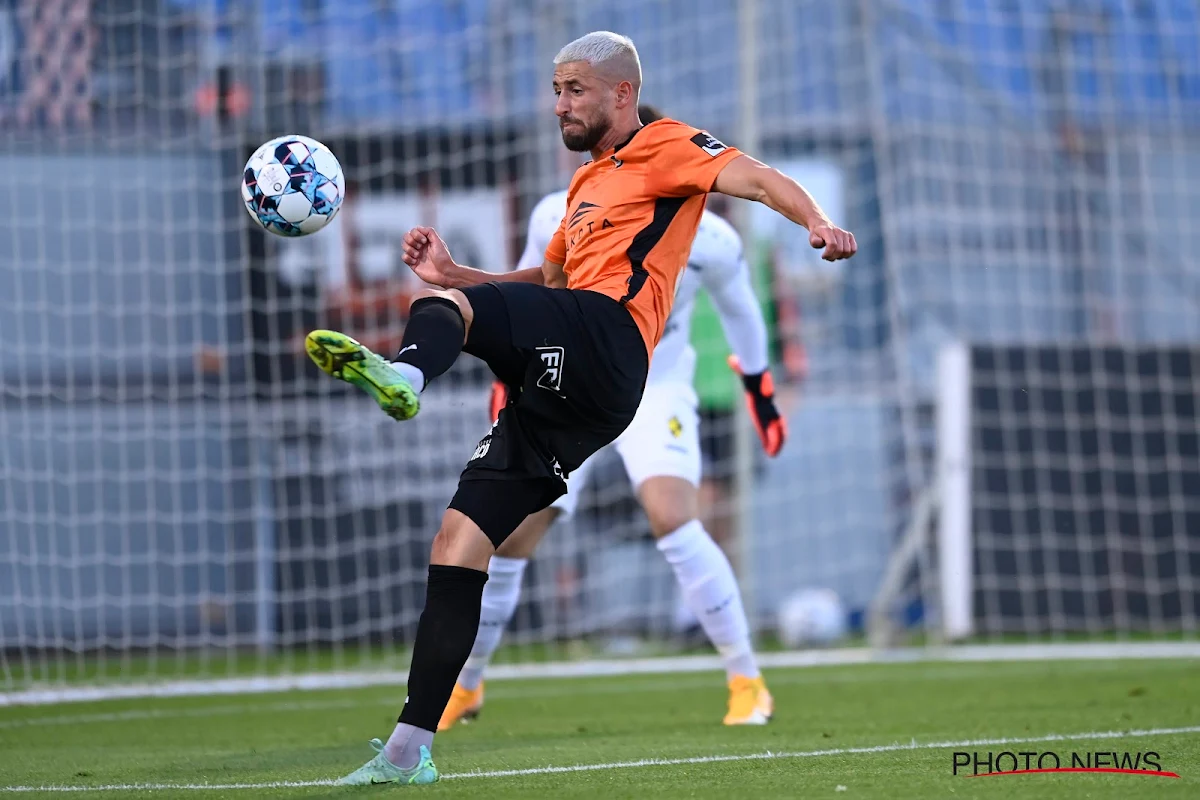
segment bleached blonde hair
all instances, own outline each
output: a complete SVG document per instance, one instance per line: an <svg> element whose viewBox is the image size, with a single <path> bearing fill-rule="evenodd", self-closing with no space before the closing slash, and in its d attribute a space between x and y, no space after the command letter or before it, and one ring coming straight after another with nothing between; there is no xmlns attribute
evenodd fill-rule
<svg viewBox="0 0 1200 800"><path fill-rule="evenodd" d="M610 31L594 31L576 39L563 47L553 60L555 65L573 62L585 62L599 71L609 74L622 80L629 80L636 90L640 90L642 75L640 61L636 47L630 38Z"/></svg>

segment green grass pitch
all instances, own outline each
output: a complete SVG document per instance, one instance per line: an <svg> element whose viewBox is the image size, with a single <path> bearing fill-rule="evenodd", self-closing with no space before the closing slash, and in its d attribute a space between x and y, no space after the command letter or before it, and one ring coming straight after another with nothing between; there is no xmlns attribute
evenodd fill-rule
<svg viewBox="0 0 1200 800"><path fill-rule="evenodd" d="M1200 661L1130 661L888 664L767 671L777 705L776 719L765 728L722 728L725 694L721 673L493 682L482 718L438 737L434 754L445 780L435 787L355 789L324 785L369 759L368 738L388 736L403 695L393 688L0 708L0 796L190 798L345 797L409 792L461 798L894 798L1200 798ZM1002 752L1157 752L1163 770L1180 774L1179 779L1122 774L1030 774L970 779L952 774L954 751Z"/></svg>

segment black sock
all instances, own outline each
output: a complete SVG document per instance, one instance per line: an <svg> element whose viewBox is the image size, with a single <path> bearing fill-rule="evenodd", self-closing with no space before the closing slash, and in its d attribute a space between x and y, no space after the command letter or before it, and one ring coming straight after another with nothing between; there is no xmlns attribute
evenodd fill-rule
<svg viewBox="0 0 1200 800"><path fill-rule="evenodd" d="M410 318L405 327L401 348L395 360L413 365L422 371L427 384L450 368L462 350L464 344L465 326L461 311L455 303L442 297L426 297L415 301L410 308Z"/></svg>
<svg viewBox="0 0 1200 800"><path fill-rule="evenodd" d="M458 676L473 648L480 620L483 589L488 577L486 572L463 567L440 565L429 565L426 603L419 621L407 686L408 698L398 721L435 733L442 714L449 700Z"/></svg>

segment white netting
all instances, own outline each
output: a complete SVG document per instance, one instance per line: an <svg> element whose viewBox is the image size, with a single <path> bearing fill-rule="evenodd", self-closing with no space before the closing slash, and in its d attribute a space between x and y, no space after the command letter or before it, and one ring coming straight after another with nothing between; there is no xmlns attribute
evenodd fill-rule
<svg viewBox="0 0 1200 800"><path fill-rule="evenodd" d="M1194 482L1194 381L1186 350L1196 339L1197 231L1200 191L1187 177L1200 169L1195 133L1200 122L1200 13L1194 3L940 3L935 14L916 4L879 4L872 20L897 32L872 54L883 77L884 98L877 122L888 129L876 137L888 271L902 311L909 403L920 409L933 381L935 355L942 346L960 339L971 346L968 395L969 516L957 533L970 542L970 560L941 573L948 583L958 584L958 568L970 572L969 629L987 635L1133 635L1195 629L1200 546L1189 488Z"/></svg>
<svg viewBox="0 0 1200 800"><path fill-rule="evenodd" d="M412 641L430 539L462 465L486 427L486 376L468 358L432 387L417 420L399 427L309 365L297 341L311 326L341 327L387 353L399 340L411 281L397 258L397 236L417 221L437 225L460 260L497 271L516 261L527 212L543 193L565 186L574 159L562 148L551 110L550 63L561 44L594 28L632 35L642 54L646 102L760 155L802 180L861 243L856 259L829 270L771 216L730 208L747 237L775 335L775 367L792 439L779 460L743 469L728 431L738 396L710 310L699 311L700 391L716 458L704 499L742 574L756 628L768 633L780 600L799 587L833 587L859 620L931 475L935 352L948 340L994 343L1188 342L1196 337L1200 91L1200 27L1194 2L1151 2L817 2L813 0L458 0L92 0L0 0L0 162L9 181L0 203L10 234L0 246L0 362L0 689L97 677L126 679L290 672L386 661ZM659 642L675 631L675 590L615 459L604 460L577 520L552 534L530 570L506 659L541 659L553 645L581 640L612 650L626 633ZM291 132L317 137L336 152L350 180L347 204L331 228L298 243L257 234L241 208L236 183L246 156L265 139ZM1178 626L1160 601L1145 618L1027 602L1011 620L985 630L1154 630ZM983 556L1011 546L1032 553L1026 536L988 528L978 538L979 590L1032 596L1066 574L1008 574ZM888 608L900 623L934 624L938 585L924 556ZM1134 546L1196 557L1183 488L1166 499L1172 547L1136 539ZM1195 584L1158 570L1145 579L1149 595L1193 591ZM1037 491L1009 489L979 502L1038 505ZM988 373L1007 392L1030 378L1017 366ZM1134 450L1129 466L1170 471L1174 464ZM1071 457L1066 472L1087 472L1087 456ZM981 596L983 617L1009 614ZM749 486L748 511L730 498ZM1103 580L1124 580L1115 561Z"/></svg>

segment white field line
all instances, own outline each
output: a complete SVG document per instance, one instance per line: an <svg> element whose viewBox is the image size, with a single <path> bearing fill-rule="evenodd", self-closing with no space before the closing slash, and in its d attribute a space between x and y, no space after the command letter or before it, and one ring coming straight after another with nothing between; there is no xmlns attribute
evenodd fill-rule
<svg viewBox="0 0 1200 800"><path fill-rule="evenodd" d="M323 711L345 711L363 708L378 708L389 700L362 696L355 698L266 702L245 702L195 707L174 705L164 706L156 699L154 708L137 708L111 712L57 713L72 708L72 704L49 706L23 706L19 708L36 709L36 715L11 718L0 717L0 732L15 729L69 725L128 723L159 719L198 718L245 714ZM597 682L589 684L586 689L587 695L667 692L715 687L720 691L724 690L723 673L716 676L698 672L659 678L647 673L639 681ZM930 664L922 671L905 676L908 681L940 681L984 675L993 668L1010 676L1022 672L1039 673L1046 668L1036 661L1012 662L986 662L947 662ZM496 684L489 683L488 698L501 701L571 696L581 691L576 683L565 681L544 682L533 685L501 681ZM771 687L817 683L823 686L879 681L877 674L856 670L831 673L798 669L771 676ZM1108 670L1117 668L1117 662L1096 660L1076 663L1070 669ZM189 698L166 698L168 703Z"/></svg>
<svg viewBox="0 0 1200 800"><path fill-rule="evenodd" d="M878 651L865 648L853 648L761 654L759 664L766 668L783 667L833 666L878 663L1080 660L1143 658L1200 658L1200 642L1156 642L1147 643L1106 643L954 646L939 648L910 648ZM177 697L362 688L405 684L406 672L402 670L356 671L222 679L204 679L96 686L47 686L0 694L0 707L152 697ZM494 666L488 670L489 681L717 671L723 668L718 656L688 656L633 659L611 659Z"/></svg>
<svg viewBox="0 0 1200 800"><path fill-rule="evenodd" d="M1063 741L1084 741L1132 738L1200 733L1200 726L1119 731L1095 731L1072 734L1051 734L1033 737L996 738L924 743L912 742L872 746L789 752L766 752L732 755L715 755L668 759L656 759L505 770L479 771L442 775L443 780L479 779L532 776L664 766L808 758L943 749L954 749ZM320 787L334 785L331 779L306 781L284 781L253 783L200 784L163 783L115 784L92 786L42 785L1 786L0 793L64 793L68 792L254 790Z"/></svg>
<svg viewBox="0 0 1200 800"><path fill-rule="evenodd" d="M167 708L137 709L115 712L103 712L42 716L12 719L0 719L0 730L64 725L103 724L142 721L161 718L170 719L252 714L256 713L301 712L329 710L341 710L368 705L365 701L338 700L322 701L306 701L257 704L235 704L189 708Z"/></svg>

